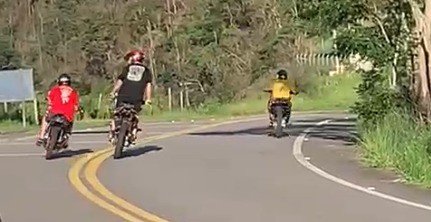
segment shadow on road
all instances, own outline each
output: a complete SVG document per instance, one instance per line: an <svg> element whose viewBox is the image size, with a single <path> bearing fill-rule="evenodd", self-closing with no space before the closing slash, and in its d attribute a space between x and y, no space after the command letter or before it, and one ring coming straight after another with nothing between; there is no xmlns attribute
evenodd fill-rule
<svg viewBox="0 0 431 222"><path fill-rule="evenodd" d="M90 130L86 131L78 131L72 132L72 135L77 134L107 134L110 132L107 130Z"/></svg>
<svg viewBox="0 0 431 222"><path fill-rule="evenodd" d="M94 151L90 149L80 149L78 150L65 150L61 152L54 154L52 159L67 158L73 157L75 156L84 154L89 153L93 153Z"/></svg>
<svg viewBox="0 0 431 222"><path fill-rule="evenodd" d="M158 151L162 150L164 148L154 145L147 145L147 146L131 148L132 149L126 149L123 151L123 155L122 158L133 157L135 157L143 155L149 152Z"/></svg>
<svg viewBox="0 0 431 222"><path fill-rule="evenodd" d="M307 129L312 128L314 129L310 132L308 137L313 138L319 138L335 140L340 140L346 142L346 145L352 145L357 141L356 120L355 118L347 119L333 119L327 124L320 126L316 126L316 123L325 120L318 118L314 118L310 120L302 120L296 121L289 125L285 132L290 136L298 136ZM273 129L266 126L258 126L254 127L237 130L223 131L207 131L201 132L191 133L188 135L205 136L227 136L250 135L264 135L271 136L273 132Z"/></svg>

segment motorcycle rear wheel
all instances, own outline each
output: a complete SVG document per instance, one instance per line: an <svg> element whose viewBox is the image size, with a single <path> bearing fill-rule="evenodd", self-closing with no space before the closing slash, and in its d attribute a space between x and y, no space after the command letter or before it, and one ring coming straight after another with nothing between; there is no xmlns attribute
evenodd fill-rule
<svg viewBox="0 0 431 222"><path fill-rule="evenodd" d="M124 120L121 124L121 126L119 132L117 136L117 140L116 142L115 149L113 157L114 159L118 159L122 157L124 145L126 138L127 132L129 128L129 123L125 121Z"/></svg>
<svg viewBox="0 0 431 222"><path fill-rule="evenodd" d="M51 126L49 133L48 141L47 141L45 149L46 149L45 155L45 159L47 160L51 159L54 151L57 145L58 138L60 134L61 130L61 128L57 126Z"/></svg>

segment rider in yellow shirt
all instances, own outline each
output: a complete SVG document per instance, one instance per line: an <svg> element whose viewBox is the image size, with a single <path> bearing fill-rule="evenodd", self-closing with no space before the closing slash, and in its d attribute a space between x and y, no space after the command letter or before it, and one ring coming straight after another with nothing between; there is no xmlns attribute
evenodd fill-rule
<svg viewBox="0 0 431 222"><path fill-rule="evenodd" d="M290 118L291 107L292 105L291 100L292 94L294 95L298 94L295 89L291 86L288 80L288 75L286 71L287 70L282 69L277 72L275 82L274 80L269 91L270 92L270 96L268 102L267 107L269 114L269 126L272 127L273 125L274 120L274 116L271 111L271 105L273 101L279 99L286 100L288 101L289 109L287 120L291 119Z"/></svg>

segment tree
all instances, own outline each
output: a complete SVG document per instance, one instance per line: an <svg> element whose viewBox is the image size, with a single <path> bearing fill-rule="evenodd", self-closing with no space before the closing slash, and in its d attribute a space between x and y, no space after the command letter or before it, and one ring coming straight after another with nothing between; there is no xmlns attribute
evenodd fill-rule
<svg viewBox="0 0 431 222"><path fill-rule="evenodd" d="M19 58L19 62L35 68L36 79L41 81L43 89L49 85L49 81L60 72L70 72L77 73L75 79L86 89L82 92L95 93L100 87L94 87L99 84L108 82L114 78L124 64L122 58L125 52L133 48L145 48L148 52L148 63L155 76L155 84L158 90L162 92L168 87L181 82L192 82L197 90L190 93L190 106L200 106L204 99L224 103L244 98L251 85L268 76L270 70L280 65L291 62L294 54L299 51L312 48L304 36L308 24L296 19L295 0L278 1L274 0L245 1L235 0L176 0L154 1L150 0L134 1L103 0L93 1L88 0L36 1L0 1L0 28L6 28L14 32L7 33L8 41L12 39L10 46L1 48L7 54Z"/></svg>
<svg viewBox="0 0 431 222"><path fill-rule="evenodd" d="M414 26L411 31L413 36L415 39L416 47L413 54L414 76L413 87L415 94L415 98L417 99L420 112L427 118L427 121L431 121L431 59L429 56L431 52L431 0L424 0L417 2L414 0L409 0L408 2L414 22Z"/></svg>
<svg viewBox="0 0 431 222"><path fill-rule="evenodd" d="M343 55L358 54L364 59L372 62L373 66L372 70L362 70L363 81L358 88L360 98L354 108L362 120L374 123L394 107L411 105L415 113L421 113L429 122L431 115L430 79L429 67L428 46L430 36L431 14L431 1L427 0L417 2L413 0L388 0L384 1L364 0L357 1L349 0L320 1L308 0L301 3L300 7L301 17L316 25L311 30L310 34L321 33L328 33L335 30L339 33L336 39L336 53ZM419 5L424 5L423 9Z"/></svg>
<svg viewBox="0 0 431 222"><path fill-rule="evenodd" d="M6 68L7 67L15 67L20 65L19 58L18 54L13 47L13 40L10 35L4 35L5 31L3 31L0 35L0 67L4 67L2 69Z"/></svg>

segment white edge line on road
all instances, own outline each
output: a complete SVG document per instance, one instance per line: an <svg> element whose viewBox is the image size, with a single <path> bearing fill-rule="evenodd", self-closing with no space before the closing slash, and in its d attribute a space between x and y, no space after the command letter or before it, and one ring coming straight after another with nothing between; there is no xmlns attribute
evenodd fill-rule
<svg viewBox="0 0 431 222"><path fill-rule="evenodd" d="M22 137L15 139L15 141L22 141L32 139L36 140L37 137L35 133L34 135L30 136ZM10 139L12 140L8 140L10 141L14 141L14 139Z"/></svg>
<svg viewBox="0 0 431 222"><path fill-rule="evenodd" d="M306 160L302 152L302 145L305 138L311 131L313 129L319 126L321 126L330 122L330 120L326 120L318 123L313 127L309 128L305 130L298 136L294 142L293 149L293 154L296 160L302 165L309 170L319 175L320 176L339 184L362 192L378 197L392 201L402 204L418 208L431 211L431 206L418 203L410 201L372 190L366 188L349 182L330 174L315 166Z"/></svg>
<svg viewBox="0 0 431 222"><path fill-rule="evenodd" d="M70 145L77 144L102 144L104 143L109 144L108 140L90 141L73 141L73 139L70 143ZM9 146L14 146L27 145L31 145L36 144L33 142L8 142L0 144L0 147ZM26 148L28 148L27 146Z"/></svg>
<svg viewBox="0 0 431 222"><path fill-rule="evenodd" d="M24 157L39 156L44 156L44 153L10 153L6 154L0 154L0 158L3 157Z"/></svg>

